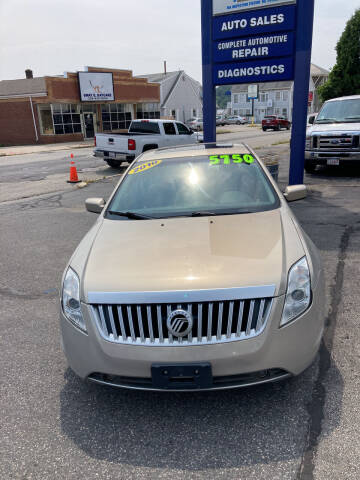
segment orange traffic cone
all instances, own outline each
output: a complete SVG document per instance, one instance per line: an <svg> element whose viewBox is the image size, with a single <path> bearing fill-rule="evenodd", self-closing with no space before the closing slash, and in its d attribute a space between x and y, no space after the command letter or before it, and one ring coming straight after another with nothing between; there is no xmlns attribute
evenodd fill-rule
<svg viewBox="0 0 360 480"><path fill-rule="evenodd" d="M75 164L76 163L72 160L71 160L70 165L70 179L66 182L69 183L79 183L80 181L78 178L77 170ZM71 154L71 159L72 159L75 157L73 156L75 155Z"/></svg>

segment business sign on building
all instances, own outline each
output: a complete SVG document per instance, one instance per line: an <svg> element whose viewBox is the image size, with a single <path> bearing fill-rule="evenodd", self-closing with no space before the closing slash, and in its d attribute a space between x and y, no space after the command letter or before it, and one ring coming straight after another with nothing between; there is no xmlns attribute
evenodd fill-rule
<svg viewBox="0 0 360 480"><path fill-rule="evenodd" d="M78 75L80 90L81 101L85 102L94 101L114 101L113 73L105 72L79 72Z"/></svg>
<svg viewBox="0 0 360 480"><path fill-rule="evenodd" d="M216 15L225 13L230 14L239 11L270 7L283 4L289 4L296 3L296 0L213 0L213 14Z"/></svg>

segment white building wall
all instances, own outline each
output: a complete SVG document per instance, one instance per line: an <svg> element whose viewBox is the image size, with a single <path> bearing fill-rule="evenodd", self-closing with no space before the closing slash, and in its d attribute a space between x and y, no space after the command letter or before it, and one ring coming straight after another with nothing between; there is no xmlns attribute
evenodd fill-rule
<svg viewBox="0 0 360 480"><path fill-rule="evenodd" d="M272 90L263 92L260 90L259 97L260 98L254 101L254 115L256 123L260 123L266 115L276 115L274 114L285 116L291 121L292 117L292 93L291 89L279 90ZM232 93L231 100L231 111L233 115L250 116L252 112L252 102L247 100L247 93Z"/></svg>
<svg viewBox="0 0 360 480"><path fill-rule="evenodd" d="M172 111L176 112L176 120L183 122L194 116L202 116L202 103L200 87L198 83L193 81L189 76L183 73L179 79L172 93L171 93L164 106L165 116L170 116Z"/></svg>

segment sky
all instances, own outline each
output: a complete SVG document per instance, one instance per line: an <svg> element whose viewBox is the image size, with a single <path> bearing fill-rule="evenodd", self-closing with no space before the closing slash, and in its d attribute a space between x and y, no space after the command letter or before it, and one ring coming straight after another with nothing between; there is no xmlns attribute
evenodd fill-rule
<svg viewBox="0 0 360 480"><path fill-rule="evenodd" d="M66 71L80 71L85 66L98 66L133 70L135 75L161 72L166 59L168 71L183 70L201 82L201 55L200 0L14 0L0 0L0 80L24 78L25 68L31 68L36 76L63 74ZM359 6L359 0L316 0L312 62L329 70L336 61L335 46L348 20Z"/></svg>

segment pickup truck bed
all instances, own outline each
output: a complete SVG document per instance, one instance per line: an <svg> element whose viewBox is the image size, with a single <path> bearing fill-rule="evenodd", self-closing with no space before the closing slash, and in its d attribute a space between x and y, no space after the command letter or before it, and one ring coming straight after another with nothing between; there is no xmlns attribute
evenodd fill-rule
<svg viewBox="0 0 360 480"><path fill-rule="evenodd" d="M183 123L166 120L136 120L131 123L128 133L108 134L97 134L95 138L95 143L94 156L102 158L112 167L116 168L120 167L123 162L132 162L137 156L146 151L153 149L170 146L194 144L199 142L199 134L193 132L187 128Z"/></svg>

